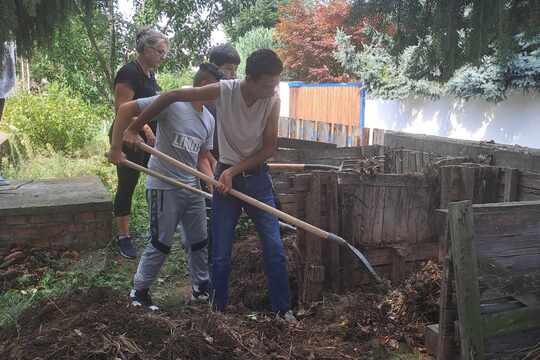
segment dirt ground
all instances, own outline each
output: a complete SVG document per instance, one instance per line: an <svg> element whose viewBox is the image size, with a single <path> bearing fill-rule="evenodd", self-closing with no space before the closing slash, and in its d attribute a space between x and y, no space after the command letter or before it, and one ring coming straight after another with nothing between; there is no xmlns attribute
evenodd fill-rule
<svg viewBox="0 0 540 360"><path fill-rule="evenodd" d="M368 287L343 295L328 294L323 301L303 306L298 305L295 256L288 256L293 300L299 321L296 325L287 323L268 312L269 307L258 239L254 236L246 236L235 245L231 278L231 305L225 314L213 313L207 305L184 305L153 313L129 307L126 295L107 288L93 288L74 292L57 299L45 299L25 311L19 319L17 328L0 329L0 358L5 359L257 359L353 359L428 358L423 353L423 331L425 325L436 321L438 295L440 284L440 269L435 263L428 263L397 288L384 292ZM291 254L295 236L285 237L286 248Z"/></svg>
<svg viewBox="0 0 540 360"><path fill-rule="evenodd" d="M38 283L44 275L52 270L61 271L69 265L80 258L79 253L63 247L51 248L47 249L13 246L0 251L0 294L10 289L17 289L27 287Z"/></svg>

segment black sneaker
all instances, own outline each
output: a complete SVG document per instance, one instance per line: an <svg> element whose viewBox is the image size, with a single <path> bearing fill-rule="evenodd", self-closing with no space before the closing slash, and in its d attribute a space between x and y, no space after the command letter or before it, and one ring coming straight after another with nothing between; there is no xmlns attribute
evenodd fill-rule
<svg viewBox="0 0 540 360"><path fill-rule="evenodd" d="M136 259L137 255L137 252L135 248L132 243L132 238L129 236L123 237L117 236L117 241L119 248L120 255L128 259Z"/></svg>
<svg viewBox="0 0 540 360"><path fill-rule="evenodd" d="M132 289L129 295L129 299L131 300L131 304L136 307L140 306L144 307L149 310L154 311L158 311L159 307L154 304L153 303L148 289L142 290L138 290Z"/></svg>
<svg viewBox="0 0 540 360"><path fill-rule="evenodd" d="M204 282L198 285L192 285L192 290L191 301L196 302L208 302L210 297L209 294L209 289L208 282Z"/></svg>

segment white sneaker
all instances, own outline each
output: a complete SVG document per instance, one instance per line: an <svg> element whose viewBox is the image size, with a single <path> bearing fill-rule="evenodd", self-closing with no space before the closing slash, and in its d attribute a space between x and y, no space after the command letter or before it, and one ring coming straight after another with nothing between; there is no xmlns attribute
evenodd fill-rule
<svg viewBox="0 0 540 360"><path fill-rule="evenodd" d="M278 315L284 320L291 324L297 324L298 322L292 310L290 310L283 314Z"/></svg>

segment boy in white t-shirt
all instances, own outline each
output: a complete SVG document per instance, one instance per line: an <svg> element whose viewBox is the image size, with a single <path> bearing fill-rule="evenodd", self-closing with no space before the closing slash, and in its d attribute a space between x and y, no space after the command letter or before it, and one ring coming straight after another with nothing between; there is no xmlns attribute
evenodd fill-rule
<svg viewBox="0 0 540 360"><path fill-rule="evenodd" d="M271 206L275 206L271 180L265 161L274 154L277 144L277 136L280 102L275 90L279 83L283 65L276 53L269 49L259 49L250 55L246 62L246 78L242 80L223 80L218 83L198 88L174 90L163 94L140 114L137 120L129 127L124 135L124 141L131 143L138 142L137 132L144 123L158 114L170 104L176 101L216 101L218 117L217 128L220 153L215 175L221 185L214 191L212 225L212 285L214 293L213 305L216 310L224 312L228 299L228 288L232 243L235 234L235 230L241 211L245 209L255 225L262 241L265 271L267 276L272 310L289 320L294 321L294 316L290 310L290 297L286 259L283 244L280 238L278 219L271 214L246 204L226 193L233 188Z"/></svg>

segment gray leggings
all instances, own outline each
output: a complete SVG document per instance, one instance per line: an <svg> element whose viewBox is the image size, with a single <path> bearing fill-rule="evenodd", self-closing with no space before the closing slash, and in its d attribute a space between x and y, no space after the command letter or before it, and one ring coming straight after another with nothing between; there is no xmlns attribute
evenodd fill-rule
<svg viewBox="0 0 540 360"><path fill-rule="evenodd" d="M207 233L207 224L204 197L184 189L164 190L148 189L147 198L150 215L151 241L146 247L140 260L137 271L134 277L134 288L138 290L148 289L156 279L160 270L170 251L177 225L181 223L182 231L182 244L187 253L189 268L193 286L209 281L208 266Z"/></svg>

